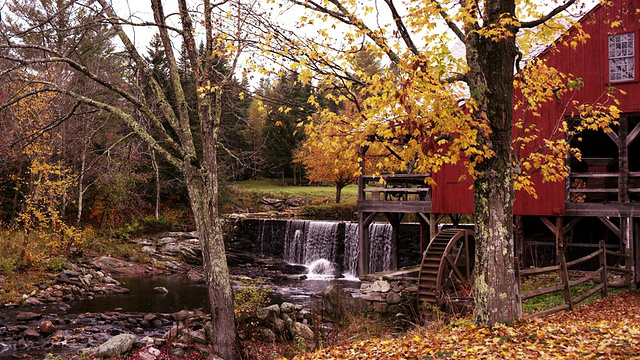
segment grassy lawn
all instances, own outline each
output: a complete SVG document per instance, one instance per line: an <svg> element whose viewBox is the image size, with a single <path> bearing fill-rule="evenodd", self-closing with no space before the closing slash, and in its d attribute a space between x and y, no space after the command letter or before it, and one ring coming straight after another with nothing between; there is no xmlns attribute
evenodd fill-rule
<svg viewBox="0 0 640 360"><path fill-rule="evenodd" d="M330 202L335 202L335 186L330 185L326 186L307 185L301 186L282 186L282 179L267 179L263 180L254 180L238 182L234 183L233 188L237 189L240 194L250 194L257 197L276 198L282 199L287 198L301 198L310 201L315 204L322 203L325 198L328 198ZM353 184L343 188L341 196L341 201L346 203L350 202L355 203L357 200L357 185ZM286 181L290 183L293 181Z"/></svg>

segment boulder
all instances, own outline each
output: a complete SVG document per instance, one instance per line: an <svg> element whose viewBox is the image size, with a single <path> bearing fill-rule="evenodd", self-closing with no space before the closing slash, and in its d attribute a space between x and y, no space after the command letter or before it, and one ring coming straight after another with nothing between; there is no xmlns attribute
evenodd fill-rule
<svg viewBox="0 0 640 360"><path fill-rule="evenodd" d="M275 317L279 316L280 314L280 306L276 304L274 304L264 308L267 310Z"/></svg>
<svg viewBox="0 0 640 360"><path fill-rule="evenodd" d="M272 343L276 342L277 338L276 334L271 330L269 329L263 329L261 332L261 334L262 340L268 343Z"/></svg>
<svg viewBox="0 0 640 360"><path fill-rule="evenodd" d="M24 301L25 305L30 306L35 306L43 304L41 302L41 301L36 298L32 297L29 297Z"/></svg>
<svg viewBox="0 0 640 360"><path fill-rule="evenodd" d="M189 281L196 282L201 282L199 283L205 282L205 277L203 272L202 271L198 271L194 269L192 269L188 271L187 276L189 280Z"/></svg>
<svg viewBox="0 0 640 360"><path fill-rule="evenodd" d="M193 313L187 310L182 310L175 313L172 313L171 316L174 320L179 321L183 321L193 314Z"/></svg>
<svg viewBox="0 0 640 360"><path fill-rule="evenodd" d="M382 280L376 280L371 286L370 290L376 292L380 292L384 293L389 292L391 288L390 284L386 281Z"/></svg>
<svg viewBox="0 0 640 360"><path fill-rule="evenodd" d="M109 357L117 356L125 353L129 351L135 342L137 336L133 334L120 334L113 337L101 345L96 348L92 351L93 356L102 358Z"/></svg>
<svg viewBox="0 0 640 360"><path fill-rule="evenodd" d="M348 310L348 303L351 295L345 292L343 288L339 285L334 284L326 287L323 291L322 296L324 304L324 308L328 315L333 316L339 318L343 317Z"/></svg>
<svg viewBox="0 0 640 360"><path fill-rule="evenodd" d="M41 322L38 327L41 333L48 335L54 333L57 329L55 325L50 321L46 320Z"/></svg>
<svg viewBox="0 0 640 360"><path fill-rule="evenodd" d="M160 286L158 287L154 287L154 292L161 294L165 294L169 293L169 290L167 288Z"/></svg>
<svg viewBox="0 0 640 360"><path fill-rule="evenodd" d="M16 315L16 320L19 322L25 322L39 319L43 316L41 314L32 312L21 312Z"/></svg>
<svg viewBox="0 0 640 360"><path fill-rule="evenodd" d="M297 337L301 337L304 339L309 340L313 340L315 336L314 337L314 332L306 325L302 323L298 322L293 322L290 330L294 338Z"/></svg>
<svg viewBox="0 0 640 360"><path fill-rule="evenodd" d="M395 292L390 292L387 294L386 301L387 303L391 305L399 304L402 300L402 299L401 295Z"/></svg>
<svg viewBox="0 0 640 360"><path fill-rule="evenodd" d="M24 331L23 335L25 339L29 339L34 340L38 339L42 336L41 335L36 329L32 328L29 328Z"/></svg>
<svg viewBox="0 0 640 360"><path fill-rule="evenodd" d="M291 303L287 302L283 302L280 306L280 312L285 314L292 313L295 309L295 305Z"/></svg>
<svg viewBox="0 0 640 360"><path fill-rule="evenodd" d="M285 321L280 318L275 318L273 324L273 328L275 332L279 334L283 334L285 329Z"/></svg>

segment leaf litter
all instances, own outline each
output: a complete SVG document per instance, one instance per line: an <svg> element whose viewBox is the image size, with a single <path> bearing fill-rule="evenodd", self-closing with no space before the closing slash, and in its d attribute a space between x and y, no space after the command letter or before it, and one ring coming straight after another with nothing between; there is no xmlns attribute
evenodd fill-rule
<svg viewBox="0 0 640 360"><path fill-rule="evenodd" d="M571 312L561 312L541 318L521 319L509 325L497 324L491 327L480 327L460 320L453 325L418 328L397 338L391 339L376 338L350 342L333 346L312 353L296 356L298 360L317 359L383 359L387 360L416 359L426 360L433 359L627 359L640 358L640 293L636 290L628 290L577 307Z"/></svg>

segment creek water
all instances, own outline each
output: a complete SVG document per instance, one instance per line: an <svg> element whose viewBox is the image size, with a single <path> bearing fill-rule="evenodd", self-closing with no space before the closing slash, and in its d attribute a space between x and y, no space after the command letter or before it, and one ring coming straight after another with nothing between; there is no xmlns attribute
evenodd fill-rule
<svg viewBox="0 0 640 360"><path fill-rule="evenodd" d="M320 305L319 294L330 284L341 284L346 290L359 288L359 281L355 276L358 259L358 225L353 223L299 220L288 220L284 237L281 259L292 264L300 264L307 267L306 279L281 278L268 280L265 286L271 287L269 304L280 304L285 301L300 305L309 310L313 310ZM207 289L204 284L191 281L185 274L168 275L116 277L124 286L130 290L129 294L97 296L90 299L63 304L50 304L27 309L6 309L0 311L0 334L8 326L16 325L15 317L19 311L33 311L55 319L60 319L68 324L60 328L69 328L80 319L93 314L116 313L173 313L184 309L191 310L201 309L208 313L209 308ZM391 242L391 225L373 223L369 230L371 235L370 268L374 271L388 270L390 266ZM15 353L11 348L16 339L0 338L0 359L22 356L36 358L54 349L22 349ZM108 336L106 328L102 329L100 324L91 319L89 326L103 332ZM165 287L169 293L162 294L153 290L157 287ZM60 354L73 350L73 348L63 348L52 352ZM262 230L258 242L263 250ZM28 326L38 326L35 322Z"/></svg>
<svg viewBox="0 0 640 360"><path fill-rule="evenodd" d="M90 300L74 301L65 313L71 314L115 312L131 312L172 313L185 309L190 310L201 309L208 313L209 304L206 286L202 283L195 283L191 281L184 275L160 275L152 276L119 277L118 280L122 282L124 287L130 288L130 293L121 295L97 296ZM322 292L327 285L334 284L339 284L346 288L355 288L359 286L359 282L356 278L334 279L319 277L302 280L279 280L264 285L271 289L269 296L271 304L275 303L279 304L286 301L302 305L308 308L312 307L314 296ZM153 288L162 286L166 288L169 292L165 294L156 293Z"/></svg>

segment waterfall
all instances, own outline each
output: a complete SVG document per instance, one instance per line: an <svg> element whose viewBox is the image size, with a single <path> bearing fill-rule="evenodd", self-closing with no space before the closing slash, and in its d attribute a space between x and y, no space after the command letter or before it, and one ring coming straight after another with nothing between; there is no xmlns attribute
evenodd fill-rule
<svg viewBox="0 0 640 360"><path fill-rule="evenodd" d="M286 225L284 247L283 260L291 263L302 264L304 259L303 256L305 235L304 237L305 227L309 222L308 220L289 220Z"/></svg>
<svg viewBox="0 0 640 360"><path fill-rule="evenodd" d="M358 244L358 224L323 221L299 220L291 220L287 222L285 233L283 259L290 263L302 264L309 267L309 274L315 274L329 276L336 272L335 265L342 267L341 271L346 277L353 278L356 274L359 253ZM370 225L370 255L369 264L371 272L389 270L391 266L391 247L392 229L391 224L375 223Z"/></svg>
<svg viewBox="0 0 640 360"><path fill-rule="evenodd" d="M345 225L344 260L343 266L345 277L356 277L359 252L358 243L358 229L359 227L357 223L348 223Z"/></svg>
<svg viewBox="0 0 640 360"><path fill-rule="evenodd" d="M388 224L372 223L369 228L370 234L370 248L369 269L370 273L389 270L391 267L392 239L392 227Z"/></svg>

